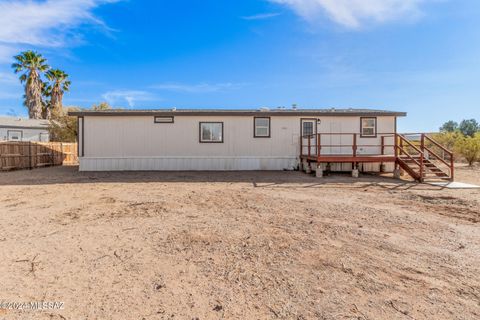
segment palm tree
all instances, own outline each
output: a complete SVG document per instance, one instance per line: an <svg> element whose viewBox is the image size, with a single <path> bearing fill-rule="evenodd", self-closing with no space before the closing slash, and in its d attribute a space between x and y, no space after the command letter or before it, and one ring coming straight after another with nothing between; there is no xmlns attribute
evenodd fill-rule
<svg viewBox="0 0 480 320"><path fill-rule="evenodd" d="M20 81L25 84L25 99L24 103L29 111L29 117L33 119L41 119L43 106L42 93L43 83L41 79L41 73L46 71L50 68L46 63L46 59L36 52L32 51L26 51L14 57L17 62L11 65L16 74L17 73L23 72L20 77Z"/></svg>
<svg viewBox="0 0 480 320"><path fill-rule="evenodd" d="M44 99L44 101L42 109L42 118L45 119L51 119L51 110L50 101L49 101L46 99L50 97L50 87L48 84L48 83L43 82L42 85L42 96Z"/></svg>
<svg viewBox="0 0 480 320"><path fill-rule="evenodd" d="M46 88L46 94L50 99L49 103L46 107L46 114L48 115L52 112L57 115L61 113L63 105L62 101L64 92L68 91L71 83L68 79L68 74L61 70L57 69L50 69L46 74L47 79L52 83Z"/></svg>

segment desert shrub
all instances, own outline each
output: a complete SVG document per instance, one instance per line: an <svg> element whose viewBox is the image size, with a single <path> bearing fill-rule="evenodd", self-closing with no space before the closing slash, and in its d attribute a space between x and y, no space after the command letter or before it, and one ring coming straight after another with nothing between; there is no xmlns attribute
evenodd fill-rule
<svg viewBox="0 0 480 320"><path fill-rule="evenodd" d="M458 140L462 139L464 137L463 134L458 131L454 131L452 132L445 132L439 133L432 135L432 138L443 146L449 150L454 151L455 151L455 147Z"/></svg>
<svg viewBox="0 0 480 320"><path fill-rule="evenodd" d="M471 167L475 161L480 161L480 133L477 132L473 137L467 136L463 136L456 141L455 147L455 151L459 153L459 154L463 156Z"/></svg>
<svg viewBox="0 0 480 320"><path fill-rule="evenodd" d="M49 128L49 132L51 141L64 142L75 142L77 135L77 117L69 116L68 113L70 111L77 111L81 109L74 107L68 107L58 110L54 110L52 113Z"/></svg>

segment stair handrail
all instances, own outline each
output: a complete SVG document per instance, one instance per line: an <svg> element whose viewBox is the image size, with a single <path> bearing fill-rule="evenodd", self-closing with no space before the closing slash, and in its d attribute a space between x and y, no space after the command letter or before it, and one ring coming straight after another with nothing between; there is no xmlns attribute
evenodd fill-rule
<svg viewBox="0 0 480 320"><path fill-rule="evenodd" d="M420 168L423 166L411 155L400 146L399 147L398 142L395 147L402 152L399 154L404 154L411 160ZM404 141L412 147L416 151L421 154L422 152L413 144L409 141L403 136L401 134L397 134L397 135L400 139L400 140Z"/></svg>
<svg viewBox="0 0 480 320"><path fill-rule="evenodd" d="M395 141L396 158L399 163L403 163L403 165L406 165L412 172L416 172L412 167L405 163L401 156L404 155L415 164L419 167L418 178L419 181L423 181L425 177L425 171L430 169L425 165L425 160L426 152L444 164L448 167L450 172L449 179L453 181L454 179L454 161L453 152L444 147L439 143L426 134L422 133L420 134L414 134L416 135L420 135L420 147L418 147L406 138L405 135L399 134L396 135L397 137ZM426 140L438 147L444 152L450 156L450 164L443 158L426 146L425 143ZM404 149L404 143L418 153L418 157L420 158L420 162L418 161L410 154ZM442 169L438 168L445 174ZM406 135L412 135L411 133Z"/></svg>
<svg viewBox="0 0 480 320"><path fill-rule="evenodd" d="M432 138L427 135L425 135L425 138L434 144L448 154L449 154L449 156L453 157L453 152L449 150L436 141Z"/></svg>
<svg viewBox="0 0 480 320"><path fill-rule="evenodd" d="M450 158L450 164L449 164L443 159L427 148L425 147L426 150L431 153L439 160L449 167L450 171L450 179L454 181L454 153L443 146L432 138L425 134L425 138L432 143L442 150L444 152L448 154Z"/></svg>
<svg viewBox="0 0 480 320"><path fill-rule="evenodd" d="M422 154L422 151L418 148L402 135L400 134L398 134L399 137L414 149L420 154Z"/></svg>
<svg viewBox="0 0 480 320"><path fill-rule="evenodd" d="M425 146L424 145L424 149L429 152L429 154L433 155L436 159L440 161L448 167L450 168L450 164L448 163L437 154L433 151L427 147Z"/></svg>

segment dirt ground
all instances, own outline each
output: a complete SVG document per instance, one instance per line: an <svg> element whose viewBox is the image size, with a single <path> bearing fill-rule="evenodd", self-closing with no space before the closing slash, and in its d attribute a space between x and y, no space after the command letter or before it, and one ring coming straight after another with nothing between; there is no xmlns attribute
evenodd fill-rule
<svg viewBox="0 0 480 320"><path fill-rule="evenodd" d="M0 310L0 319L280 319L480 319L480 190L451 190L383 177L364 175L358 179L340 175L318 178L298 172L170 173L78 173L75 166L0 173L0 302L64 301L62 310L24 311ZM463 167L457 171L458 181L480 184L480 168L470 169Z"/></svg>

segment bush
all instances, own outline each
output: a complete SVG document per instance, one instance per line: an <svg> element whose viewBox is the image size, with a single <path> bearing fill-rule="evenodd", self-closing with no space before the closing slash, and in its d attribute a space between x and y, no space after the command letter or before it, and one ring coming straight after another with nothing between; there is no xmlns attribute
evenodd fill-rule
<svg viewBox="0 0 480 320"><path fill-rule="evenodd" d="M480 133L476 133L473 137L467 136L463 136L457 140L455 146L455 150L464 157L471 167L475 161L480 161Z"/></svg>
<svg viewBox="0 0 480 320"><path fill-rule="evenodd" d="M77 111L81 109L74 107L68 107L52 113L49 127L50 139L51 141L64 142L76 142L77 134L77 117L68 116L68 111Z"/></svg>
<svg viewBox="0 0 480 320"><path fill-rule="evenodd" d="M433 135L432 138L440 144L447 149L451 151L455 151L455 147L458 140L464 137L459 131L456 131L452 132L445 132Z"/></svg>

